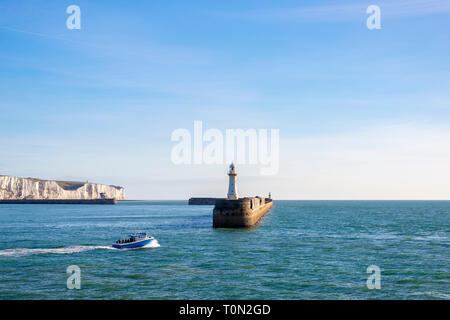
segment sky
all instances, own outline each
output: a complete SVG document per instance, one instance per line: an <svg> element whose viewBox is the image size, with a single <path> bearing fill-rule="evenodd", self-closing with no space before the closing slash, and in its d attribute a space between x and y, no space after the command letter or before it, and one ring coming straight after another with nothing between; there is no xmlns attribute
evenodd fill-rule
<svg viewBox="0 0 450 320"><path fill-rule="evenodd" d="M124 186L128 199L186 199L193 196L225 197L228 188L227 164L174 164L170 154L176 143L170 139L175 129L184 128L193 133L195 121L201 121L205 129L279 129L279 171L274 175L260 175L260 164L237 165L239 196L267 195L270 191L275 199L400 199L405 200L450 199L450 2L446 0L297 1L161 1L1 0L0 7L0 174L60 180L88 181ZM381 29L369 30L366 25L368 6L374 4L381 8ZM81 29L68 30L66 8L74 4L81 9Z"/></svg>

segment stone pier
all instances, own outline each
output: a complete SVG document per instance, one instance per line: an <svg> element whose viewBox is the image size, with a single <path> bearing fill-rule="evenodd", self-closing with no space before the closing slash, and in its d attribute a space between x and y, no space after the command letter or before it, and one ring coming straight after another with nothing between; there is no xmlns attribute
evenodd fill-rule
<svg viewBox="0 0 450 320"><path fill-rule="evenodd" d="M226 199L216 200L215 206L213 212L213 228L232 228L251 227L258 223L263 216L271 209L273 204L272 199L257 197L247 197L234 200L230 200Z"/></svg>

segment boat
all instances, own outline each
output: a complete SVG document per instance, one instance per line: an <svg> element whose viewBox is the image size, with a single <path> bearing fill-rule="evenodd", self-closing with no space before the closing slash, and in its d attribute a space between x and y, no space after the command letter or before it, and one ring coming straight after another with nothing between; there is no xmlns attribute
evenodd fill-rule
<svg viewBox="0 0 450 320"><path fill-rule="evenodd" d="M143 232L139 232L132 234L128 235L128 238L123 240L119 240L112 244L112 247L119 249L125 249L140 248L145 246L156 240L154 237L150 236Z"/></svg>

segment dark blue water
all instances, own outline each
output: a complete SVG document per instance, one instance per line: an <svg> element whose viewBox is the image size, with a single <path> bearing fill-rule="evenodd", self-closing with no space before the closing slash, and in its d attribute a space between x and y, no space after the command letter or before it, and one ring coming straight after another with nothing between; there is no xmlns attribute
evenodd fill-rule
<svg viewBox="0 0 450 320"><path fill-rule="evenodd" d="M246 229L212 229L212 206L189 206L184 202L122 202L115 206L77 205L0 205L0 299L450 299L450 201L275 201L274 206L257 227ZM135 230L148 232L158 239L160 247L124 251L110 248L111 243ZM366 285L367 276L366 270L369 265L378 265L381 270L381 290L369 290ZM71 265L78 265L81 270L81 290L68 290L66 268Z"/></svg>

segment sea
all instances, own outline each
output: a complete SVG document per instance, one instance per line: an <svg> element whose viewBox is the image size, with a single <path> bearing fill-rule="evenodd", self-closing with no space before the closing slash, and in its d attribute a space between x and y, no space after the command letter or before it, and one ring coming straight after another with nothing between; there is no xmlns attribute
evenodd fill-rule
<svg viewBox="0 0 450 320"><path fill-rule="evenodd" d="M257 226L245 229L212 229L212 206L189 206L186 201L134 201L120 202L116 205L88 205L0 204L0 299L298 299L450 299L450 201L275 201L274 205ZM158 239L149 247L131 250L113 249L110 244L134 231L146 232ZM77 266L79 289L73 287L73 266Z"/></svg>

